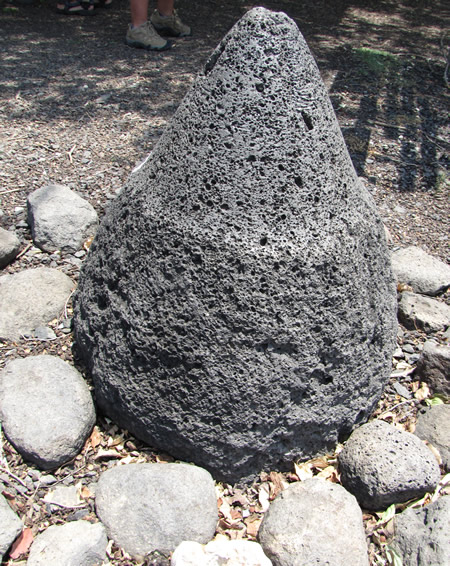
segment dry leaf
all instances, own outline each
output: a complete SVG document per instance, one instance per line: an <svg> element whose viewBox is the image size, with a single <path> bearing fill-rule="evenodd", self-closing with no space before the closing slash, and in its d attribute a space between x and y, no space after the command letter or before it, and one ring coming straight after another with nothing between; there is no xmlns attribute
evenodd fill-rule
<svg viewBox="0 0 450 566"><path fill-rule="evenodd" d="M102 439L101 435L97 426L95 426L92 432L89 440L92 447L94 449L101 443Z"/></svg>
<svg viewBox="0 0 450 566"><path fill-rule="evenodd" d="M95 237L91 236L83 243L83 248L86 250L84 251L88 251Z"/></svg>
<svg viewBox="0 0 450 566"><path fill-rule="evenodd" d="M309 462L308 462L300 464L294 463L294 466L295 472L298 477L300 481L304 481L313 477L314 473L313 475L312 467Z"/></svg>
<svg viewBox="0 0 450 566"><path fill-rule="evenodd" d="M113 449L108 450L100 449L96 455L94 456L94 460L105 459L111 459L116 458L120 459L121 457L120 453Z"/></svg>
<svg viewBox="0 0 450 566"><path fill-rule="evenodd" d="M430 390L427 384L423 382L420 387L415 393L414 396L417 400L422 401L429 397L430 397Z"/></svg>
<svg viewBox="0 0 450 566"><path fill-rule="evenodd" d="M27 553L33 541L33 534L31 528L24 528L22 532L13 544L9 555L12 560L15 560Z"/></svg>
<svg viewBox="0 0 450 566"><path fill-rule="evenodd" d="M328 466L320 472L317 476L333 482L336 483L338 482L337 471L335 467L333 466Z"/></svg>
<svg viewBox="0 0 450 566"><path fill-rule="evenodd" d="M285 480L282 474L278 472L270 472L269 477L271 483L269 484L270 490L270 499L271 501L276 498L276 496L288 486L288 484Z"/></svg>
<svg viewBox="0 0 450 566"><path fill-rule="evenodd" d="M270 498L270 489L268 483L265 483L261 484L260 489L258 495L258 499L264 513L269 508L270 504L269 502Z"/></svg>
<svg viewBox="0 0 450 566"><path fill-rule="evenodd" d="M80 489L80 495L82 499L88 499L93 497L93 493L90 491L88 487L84 486Z"/></svg>
<svg viewBox="0 0 450 566"><path fill-rule="evenodd" d="M262 521L262 518L254 515L245 520L245 522L247 529L247 535L256 538L258 533L259 528Z"/></svg>

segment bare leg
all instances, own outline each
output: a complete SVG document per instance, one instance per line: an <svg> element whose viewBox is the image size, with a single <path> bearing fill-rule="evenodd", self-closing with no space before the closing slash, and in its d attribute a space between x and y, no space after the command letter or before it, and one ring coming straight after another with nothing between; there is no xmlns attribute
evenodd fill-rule
<svg viewBox="0 0 450 566"><path fill-rule="evenodd" d="M173 14L174 6L174 0L158 0L157 3L157 8L161 16L170 16Z"/></svg>
<svg viewBox="0 0 450 566"><path fill-rule="evenodd" d="M137 27L143 24L147 21L148 17L148 12L149 0L130 0L131 20L133 27Z"/></svg>

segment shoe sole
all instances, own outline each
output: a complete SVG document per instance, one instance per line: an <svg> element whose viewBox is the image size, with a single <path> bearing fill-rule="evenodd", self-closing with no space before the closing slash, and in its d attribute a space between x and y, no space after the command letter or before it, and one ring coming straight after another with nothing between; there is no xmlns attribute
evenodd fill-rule
<svg viewBox="0 0 450 566"><path fill-rule="evenodd" d="M161 34L166 35L173 37L181 38L186 37L190 37L192 34L192 30L188 33L179 33L178 35L174 33L173 32L172 28L159 27L155 26L156 25L152 23L153 27L155 28L157 32Z"/></svg>
<svg viewBox="0 0 450 566"><path fill-rule="evenodd" d="M169 49L172 47L172 43L169 40L164 46L160 47L157 47L149 45L145 45L145 44L139 42L126 39L125 41L126 45L130 46L131 47L142 49L149 51L164 51Z"/></svg>

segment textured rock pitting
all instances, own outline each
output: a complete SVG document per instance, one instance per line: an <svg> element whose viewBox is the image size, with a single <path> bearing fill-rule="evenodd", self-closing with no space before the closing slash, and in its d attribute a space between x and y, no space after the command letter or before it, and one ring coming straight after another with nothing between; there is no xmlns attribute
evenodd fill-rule
<svg viewBox="0 0 450 566"><path fill-rule="evenodd" d="M248 13L223 40L202 71L151 156L136 172L106 215L83 268L75 304L75 335L78 349L93 374L98 403L107 414L142 439L177 456L204 466L220 478L232 481L258 473L264 467L286 467L294 457L306 457L333 446L340 435L367 418L378 399L389 372L396 327L394 282L384 239L384 229L370 197L358 181L318 69L298 28L286 15L258 8Z"/></svg>
<svg viewBox="0 0 450 566"><path fill-rule="evenodd" d="M394 503L402 503L411 499L422 497L425 493L434 491L440 479L440 473L437 460L429 448L413 434L398 429L381 420L375 420L354 431L339 456L339 463L342 485L356 497L362 507L369 509L382 510Z"/></svg>

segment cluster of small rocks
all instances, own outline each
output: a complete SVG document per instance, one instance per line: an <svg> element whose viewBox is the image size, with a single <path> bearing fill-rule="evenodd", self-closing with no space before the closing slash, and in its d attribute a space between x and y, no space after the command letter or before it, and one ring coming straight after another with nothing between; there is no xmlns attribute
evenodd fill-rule
<svg viewBox="0 0 450 566"><path fill-rule="evenodd" d="M248 565L334 563L369 564L361 509L379 511L440 490L439 457L444 469L449 470L449 405L440 404L419 410L415 436L378 419L356 429L339 455L340 485L316 478L290 484L270 505L259 528L258 541L213 539L217 522L217 497L212 476L202 468L185 464L131 464L113 467L103 473L98 481L87 485L96 498L96 522L84 521L85 511L74 486L56 486L46 499L47 505L73 507L75 511L70 522L51 526L37 536L30 549L28 564L52 566L66 562L85 565L107 563L108 537L137 560L158 550L175 566L229 564ZM40 470L52 470L75 457L89 436L95 421L95 411L88 386L75 368L55 356L43 355L11 361L2 372L0 382L0 415L5 435L25 459ZM419 353L406 339L408 330L400 331L398 349L394 356L399 380L391 385L407 400L411 394L405 384L412 374L410 368L437 393L448 394L450 367L447 304L435 297L445 291L450 283L450 268L416 248L394 251L393 266L400 283L399 317L406 327L413 326L434 334ZM72 280L55 269L41 268L0 277L0 336L13 340L27 333L45 333L46 324L61 311L73 288ZM395 536L391 547L403 556L403 564L443 564L450 553L450 544L447 536L450 518L449 496L438 497L425 507L409 508L395 516ZM0 495L0 555L5 555L22 530L23 523ZM56 243L47 248L48 253L64 248L57 229L60 221L53 216L55 226L48 220L45 227L46 241ZM36 470L38 485L57 481L50 473L42 474ZM9 243L0 252L3 263L13 260ZM413 296L415 308L410 311L404 308L405 294L408 300ZM71 251L82 246L89 232L84 232ZM422 308L421 298L432 302L434 309ZM41 212L47 219L52 216L44 206ZM36 219L39 215L35 209L29 218ZM420 438L432 445L432 452Z"/></svg>

